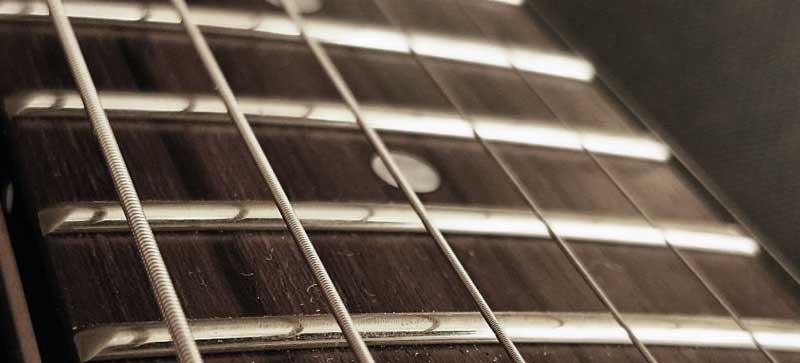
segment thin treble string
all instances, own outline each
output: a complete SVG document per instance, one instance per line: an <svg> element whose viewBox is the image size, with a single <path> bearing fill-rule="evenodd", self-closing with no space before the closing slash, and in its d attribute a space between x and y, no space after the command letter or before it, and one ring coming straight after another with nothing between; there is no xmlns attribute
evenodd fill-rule
<svg viewBox="0 0 800 363"><path fill-rule="evenodd" d="M510 339L483 296L441 232L432 222L423 204L389 153L388 149L374 129L366 123L359 105L352 92L327 54L317 41L308 35L304 26L304 21L297 8L294 0L280 0L289 16L298 28L303 38L354 115L359 126L383 163L387 168L417 214L425 227L467 290L478 307L484 319L489 326L512 360L517 363L525 363L524 359L514 343Z"/></svg>
<svg viewBox="0 0 800 363"><path fill-rule="evenodd" d="M179 14L185 29L191 40L227 109L250 153L264 181L271 192L284 221L291 232L294 240L304 257L307 264L312 271L317 283L323 291L326 301L343 333L359 362L364 363L373 363L374 360L363 339L355 327L351 316L316 251L282 186L248 121L241 110L237 100L203 35L197 25L192 21L188 7L184 0L171 0Z"/></svg>
<svg viewBox="0 0 800 363"><path fill-rule="evenodd" d="M203 361L189 327L187 320L154 236L144 212L138 195L106 114L102 106L95 86L79 45L77 38L68 18L65 14L61 0L47 0L51 16L71 70L101 149L104 160L110 172L115 188L147 273L150 285L154 292L162 315L166 321L169 332L175 344L180 363L202 363Z"/></svg>
<svg viewBox="0 0 800 363"><path fill-rule="evenodd" d="M455 99L442 82L429 68L412 47L408 47L416 62L426 73L449 102L456 110L461 118L470 122L473 135L490 156L499 166L525 200L534 213L542 222L559 247L593 292L610 312L615 320L623 329L629 338L648 362L653 363L659 363L633 332L616 307L573 250L562 237L555 233L550 222L544 215L543 211L533 197L525 188L519 178L496 152L487 141L480 137L474 126L474 121ZM376 0L377 6L393 26L401 30L407 39L411 38L409 32L394 19L389 14Z"/></svg>
<svg viewBox="0 0 800 363"><path fill-rule="evenodd" d="M643 218L649 226L655 229L660 235L662 240L712 296L726 311L739 328L748 333L749 338L756 348L760 350L771 363L779 363L776 357L763 347L758 341L750 329L746 326L729 301L715 288L713 284L697 266L678 248L673 245L666 236L663 229L659 228L652 217L630 191L597 155L588 149L581 140L580 144L583 153L590 157L593 162L624 196ZM522 73L520 69L510 62L515 73L531 92L538 95L536 88ZM545 107L554 115L566 129L582 137L578 129L556 114L552 108L545 103ZM459 0L460 10L485 34L484 30L469 11L464 8ZM509 50L506 42L502 42L504 49Z"/></svg>

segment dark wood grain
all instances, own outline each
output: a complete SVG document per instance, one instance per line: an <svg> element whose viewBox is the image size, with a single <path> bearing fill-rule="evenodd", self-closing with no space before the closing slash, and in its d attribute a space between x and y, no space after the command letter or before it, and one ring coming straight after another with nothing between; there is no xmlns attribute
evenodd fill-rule
<svg viewBox="0 0 800 363"><path fill-rule="evenodd" d="M561 79L532 74L524 74L524 79L546 103L552 112L560 119L575 127L591 130L602 130L625 134L642 128L631 114L627 112L623 107L606 92L603 87L595 82L590 83L582 82L569 82Z"/></svg>
<svg viewBox="0 0 800 363"><path fill-rule="evenodd" d="M657 164L611 157L601 157L602 164L608 168L611 173L623 181L623 185L633 198L650 217L657 221L682 220L709 221L731 221L731 217L719 208L717 204L713 202L706 192L684 174L681 168L673 163ZM653 190L653 185L658 185L657 190Z"/></svg>
<svg viewBox="0 0 800 363"><path fill-rule="evenodd" d="M512 169L539 205L546 210L561 210L574 211L592 214L637 217L638 213L616 186L593 162L589 156L582 153L566 152L549 149L536 149L514 145L494 144L494 148Z"/></svg>
<svg viewBox="0 0 800 363"><path fill-rule="evenodd" d="M800 311L800 296L794 282L777 264L772 258L763 254L754 259L731 256L724 256L696 252L689 255L701 268L704 273L711 277L719 288L740 314L747 316L766 317L796 317Z"/></svg>
<svg viewBox="0 0 800 363"><path fill-rule="evenodd" d="M233 125L204 125L200 123L171 122L160 120L114 120L113 125L142 200L272 200L269 192L263 184ZM291 199L298 201L361 201L401 203L407 201L400 192L377 177L370 166L374 153L359 131L271 126L256 126L255 130L277 173ZM45 187L30 196L35 210L67 201L115 200L114 190L96 147L96 142L88 125L84 120L68 119L30 119L18 118L11 126L10 132L16 144L32 155L47 155L33 163L21 163L21 176L31 178L25 183L40 183ZM420 195L428 203L487 206L524 207L524 202L496 165L476 142L385 134L384 138L390 149L418 156L435 167L442 179L442 185L434 192ZM351 175L360 176L358 180L344 182ZM53 149L70 151L52 154ZM84 180L80 183L63 182L70 180Z"/></svg>
<svg viewBox="0 0 800 363"><path fill-rule="evenodd" d="M553 126L558 125L556 117L536 94L532 92L524 81L514 71L502 69L487 69L481 66L452 64L451 62L429 59L423 59L422 63L456 103L467 115L477 119L484 115L493 115L526 120L530 122L538 122ZM497 97L500 91L503 97Z"/></svg>

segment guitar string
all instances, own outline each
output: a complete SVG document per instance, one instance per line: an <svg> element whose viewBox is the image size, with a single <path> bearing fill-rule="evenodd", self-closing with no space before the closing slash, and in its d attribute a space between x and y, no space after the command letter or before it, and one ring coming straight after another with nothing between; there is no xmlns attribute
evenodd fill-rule
<svg viewBox="0 0 800 363"><path fill-rule="evenodd" d="M189 10L184 0L171 0L178 13L195 49L203 63L239 132L261 175L273 196L283 219L291 233L295 242L302 253L308 266L312 271L316 282L323 292L327 303L351 348L360 363L374 363L373 358L360 334L356 329L352 318L331 279L306 231L303 226L248 121L241 110L232 90L213 54L203 34L191 18Z"/></svg>
<svg viewBox="0 0 800 363"><path fill-rule="evenodd" d="M429 68L412 47L408 47L416 62L424 71L448 101L455 109L459 116L469 122L474 136L494 162L498 164L502 171L507 176L537 217L542 221L548 232L556 242L558 246L593 292L609 311L617 323L625 332L632 343L647 361L651 363L659 363L649 350L635 334L630 326L603 289L597 282L574 251L562 237L552 228L552 224L534 198L525 188L519 178L494 150L489 143L478 134L474 126L474 120L461 106L447 89L439 78ZM405 35L406 39L410 39L410 35L407 29L399 24L379 2L375 1L376 5L387 19Z"/></svg>
<svg viewBox="0 0 800 363"><path fill-rule="evenodd" d="M514 343L510 339L499 321L446 239L438 228L432 222L425 207L395 162L388 149L376 131L365 121L358 102L336 67L325 51L314 38L307 34L303 19L293 0L281 0L284 9L290 18L298 28L302 37L354 115L358 125L406 197L440 250L467 290L478 307L482 316L506 351L510 358L517 363L525 363L524 359Z"/></svg>
<svg viewBox="0 0 800 363"><path fill-rule="evenodd" d="M583 151L587 153L594 161L615 184L626 196L631 203L635 205L637 209L648 222L652 226L654 225L651 218L644 211L636 202L620 183L616 179L615 177L610 174L611 173L597 158L593 153L585 149L584 147ZM681 259L687 266L691 270L695 273L697 277L716 298L721 299L718 293L714 292L712 288L708 284L699 274L699 272L696 272L696 268L692 267L691 263L686 260L678 250L667 241L670 247ZM720 301L734 318L740 326L740 327L744 329L744 325L742 324L740 320L730 308L727 303ZM752 336L751 332L751 338L756 345L766 354L771 361L775 362L774 358L771 357L758 343ZM88 111L91 115L91 110L87 108ZM516 71L519 72L519 70L515 68ZM524 78L520 73L520 77ZM528 84L529 88L531 86ZM532 88L531 90L535 92ZM663 239L666 241L666 238ZM563 120L560 121L564 122ZM83 91L82 94L83 97Z"/></svg>
<svg viewBox="0 0 800 363"><path fill-rule="evenodd" d="M61 0L47 0L47 5L74 79L77 85L92 127L99 143L102 155L107 166L141 258L146 270L150 285L155 294L157 303L166 322L170 334L175 344L179 361L185 363L202 363L203 361L191 332L189 325L151 228L143 210L140 199L133 183L128 169L98 94L75 33L65 12Z"/></svg>
<svg viewBox="0 0 800 363"><path fill-rule="evenodd" d="M661 239L680 261L723 308L742 331L747 332L749 339L758 350L772 363L779 363L778 359L760 344L751 330L744 323L729 301L725 298L704 273L677 247L672 244L666 236L662 229L658 228L654 218L645 209L618 177L606 164L602 159L589 149L581 142L581 152L588 156L592 161L623 195L648 225L659 232ZM461 13L486 36L489 34L474 17L472 13L464 7L462 0L456 0ZM536 88L527 77L525 77L520 69L511 62L511 68L517 76L533 94L538 95ZM547 108L568 131L580 135L579 130L554 112L550 105L544 103ZM509 49L505 41L499 41L505 49Z"/></svg>

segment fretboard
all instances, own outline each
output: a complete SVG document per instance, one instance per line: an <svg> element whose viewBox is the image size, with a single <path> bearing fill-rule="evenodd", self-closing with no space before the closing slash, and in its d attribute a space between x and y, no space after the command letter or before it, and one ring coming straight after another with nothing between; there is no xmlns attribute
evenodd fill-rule
<svg viewBox="0 0 800 363"><path fill-rule="evenodd" d="M800 360L800 296L797 285L755 237L720 205L671 153L670 146L645 127L607 88L591 63L565 45L523 1L457 0L301 0L302 23L268 1L189 1L190 9L244 115L352 318L377 361L510 362L509 346L498 343L498 329L491 329L440 242L446 242L527 362L790 362ZM356 358L281 211L232 119L232 107L217 95L219 90L170 2L64 2L79 44L201 353L207 362L352 361ZM58 319L34 324L49 341L67 342L44 357L67 354L75 361L174 362L175 352L83 102L45 3L0 2L0 86L7 116L4 124L13 170L14 212L28 223L21 228L32 240L16 243L43 273L33 314L49 311ZM362 124L373 128L425 210L411 205ZM344 98L325 65L325 55L354 100ZM301 35L321 45L322 58Z"/></svg>

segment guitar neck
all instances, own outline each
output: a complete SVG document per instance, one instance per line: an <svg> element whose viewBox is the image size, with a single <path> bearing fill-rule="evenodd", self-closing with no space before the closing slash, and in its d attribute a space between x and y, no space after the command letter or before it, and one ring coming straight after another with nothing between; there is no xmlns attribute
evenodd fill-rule
<svg viewBox="0 0 800 363"><path fill-rule="evenodd" d="M46 4L0 3L0 48L9 57L0 64L0 90L7 116L4 124L14 187L12 239L21 263L43 274L24 274L36 333L44 361L176 362L175 333L167 328L148 268L129 229L131 193L120 199L118 173L110 173L98 143L98 117L87 113L94 95L100 100L171 281L200 353L208 362L335 361L399 361L476 362L517 359L554 362L789 362L799 358L800 298L795 281L755 237L720 205L673 155L669 145L643 125L604 85L590 62L564 44L525 3L486 0L298 1L301 20L268 1L190 1L189 10L224 78L216 78L199 42L184 30L188 20L168 2L65 2L80 49L63 48L64 28L53 28ZM76 87L76 68L64 59L82 54L98 92ZM348 316L370 350L360 353L341 316ZM262 151L275 178L271 179L258 152ZM258 143L245 143L250 128ZM332 309L339 297L347 311ZM235 97L224 98L227 85Z"/></svg>

